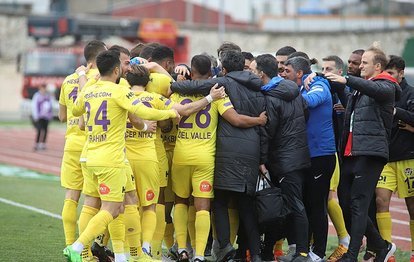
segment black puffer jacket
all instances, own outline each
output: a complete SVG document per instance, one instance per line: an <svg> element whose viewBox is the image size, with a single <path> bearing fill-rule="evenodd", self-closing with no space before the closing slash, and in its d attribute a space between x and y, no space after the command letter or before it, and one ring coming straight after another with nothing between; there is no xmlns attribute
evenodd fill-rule
<svg viewBox="0 0 414 262"><path fill-rule="evenodd" d="M259 164L263 163L266 156L265 135L265 128L261 127L254 127L245 129L234 127L220 116L217 132L214 184L215 189L219 189L240 192L246 192L252 196L255 192L255 188L257 180ZM211 87L216 83L225 87L228 95L236 111L240 114L257 117L261 112L265 111L265 100L264 95L259 91L262 84L260 79L250 72L244 71L235 71L227 74L223 77L214 78L209 80L174 82L171 87L172 91L184 94L208 94Z"/></svg>
<svg viewBox="0 0 414 262"><path fill-rule="evenodd" d="M346 84L355 91L350 94L345 112L344 129L341 141L341 155L343 157L350 129L351 115L354 111L352 134L352 147L351 152L352 156L374 156L382 158L386 162L389 157L389 141L393 119L393 112L395 101L399 99L401 89L398 84L390 80L391 78L387 73L383 73L374 80L366 80L361 78L350 76Z"/></svg>
<svg viewBox="0 0 414 262"><path fill-rule="evenodd" d="M396 102L395 106L396 110L396 114L395 114L391 132L390 147L390 151L389 162L391 162L403 160L414 159L414 136L410 131L403 130L398 127L398 121L400 120L411 125L414 125L414 88L408 84L404 78L400 84L402 91L400 100Z"/></svg>
<svg viewBox="0 0 414 262"><path fill-rule="evenodd" d="M300 94L296 83L289 80L282 80L278 85L266 92L264 92L266 100L266 110L268 118L268 122L266 128L269 137L268 146L268 160L266 165L273 176L278 176L290 172L310 167L310 158L306 131L307 129L306 123L307 113L308 115L306 102Z"/></svg>

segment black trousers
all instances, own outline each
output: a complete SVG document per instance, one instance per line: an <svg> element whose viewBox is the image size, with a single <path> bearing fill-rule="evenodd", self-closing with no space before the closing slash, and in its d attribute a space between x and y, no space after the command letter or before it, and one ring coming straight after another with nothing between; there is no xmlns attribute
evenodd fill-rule
<svg viewBox="0 0 414 262"><path fill-rule="evenodd" d="M382 238L371 220L368 216L368 212L371 201L373 195L381 172L385 163L381 158L369 156L357 156L353 157L344 157L341 172L340 181L338 189L338 196L341 207L343 211L345 223L351 238L348 253L349 256L356 261L362 240L363 236L365 235L370 244L371 248L375 250L381 249L386 247L386 243Z"/></svg>
<svg viewBox="0 0 414 262"><path fill-rule="evenodd" d="M260 255L260 236L258 223L255 208L254 198L244 193L215 189L215 197L213 205L213 209L216 228L217 236L220 246L220 248L224 248L230 241L230 228L228 212L228 205L231 199L235 200L239 214L240 226L242 226L245 234L245 240L251 255Z"/></svg>
<svg viewBox="0 0 414 262"><path fill-rule="evenodd" d="M45 143L46 141L49 120L45 119L39 119L36 123L37 134L36 137L36 143Z"/></svg>
<svg viewBox="0 0 414 262"><path fill-rule="evenodd" d="M305 174L305 170L298 170L278 176L278 180L282 191L286 198L286 203L290 208L292 212L289 216L287 225L288 229L287 239L289 244L296 243L296 253L309 253L308 238L309 225L303 201L304 180Z"/></svg>
<svg viewBox="0 0 414 262"><path fill-rule="evenodd" d="M313 236L313 252L317 255L322 258L325 256L327 241L328 227L327 204L328 194L329 196L330 183L336 164L336 159L335 155L330 155L311 158L311 167L305 177L304 201L309 222L309 237Z"/></svg>

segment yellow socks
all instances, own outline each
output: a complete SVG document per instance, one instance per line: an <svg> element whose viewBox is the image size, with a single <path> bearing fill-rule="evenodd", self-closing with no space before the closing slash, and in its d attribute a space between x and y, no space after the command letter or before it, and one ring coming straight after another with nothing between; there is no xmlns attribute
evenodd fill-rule
<svg viewBox="0 0 414 262"><path fill-rule="evenodd" d="M210 215L209 211L203 210L196 212L195 226L196 236L195 244L196 256L204 257L205 248L207 244L209 234L210 230Z"/></svg>
<svg viewBox="0 0 414 262"><path fill-rule="evenodd" d="M76 234L77 210L78 202L71 199L65 199L62 211L62 219L66 245L71 245L76 239Z"/></svg>
<svg viewBox="0 0 414 262"><path fill-rule="evenodd" d="M162 241L164 237L165 227L166 227L165 218L165 205L161 204L157 204L156 207L156 214L157 220L156 227L152 240L151 248L152 252L151 252L153 256L157 259L161 258L162 252Z"/></svg>
<svg viewBox="0 0 414 262"><path fill-rule="evenodd" d="M239 221L238 210L236 209L229 208L228 211L229 216L230 232L230 242L233 246L234 245L238 231L239 225Z"/></svg>
<svg viewBox="0 0 414 262"><path fill-rule="evenodd" d="M81 234L78 240L81 243L85 246L89 244L94 238L105 231L105 229L113 219L112 215L107 211L105 210L101 210L90 220L85 229Z"/></svg>
<svg viewBox="0 0 414 262"><path fill-rule="evenodd" d="M188 208L188 233L190 238L191 246L194 247L195 247L196 235L195 223L196 219L196 211L195 206L191 205Z"/></svg>
<svg viewBox="0 0 414 262"><path fill-rule="evenodd" d="M124 252L125 231L124 217L124 213L120 213L117 218L112 221L108 226L109 233L111 237L111 240L114 254L123 254Z"/></svg>
<svg viewBox="0 0 414 262"><path fill-rule="evenodd" d="M170 249L174 244L174 227L173 223L167 223L165 228L164 239L165 244L168 249Z"/></svg>
<svg viewBox="0 0 414 262"><path fill-rule="evenodd" d="M99 211L98 209L85 205L83 205L82 209L80 214L78 227L79 231L79 235L81 235L86 228L89 222ZM82 256L83 258L87 258L92 257L92 253L90 249L90 242L86 242L88 243L84 243L84 248L82 252Z"/></svg>
<svg viewBox="0 0 414 262"><path fill-rule="evenodd" d="M392 226L391 216L390 212L380 212L382 213L377 213L376 216L379 231L383 239L388 240L386 241L391 242L391 238Z"/></svg>
<svg viewBox="0 0 414 262"><path fill-rule="evenodd" d="M155 230L157 222L157 217L155 212L151 210L144 210L142 216L142 246L149 254L150 250L150 246Z"/></svg>
<svg viewBox="0 0 414 262"><path fill-rule="evenodd" d="M130 256L141 256L142 252L141 245L141 221L137 207L137 205L126 205L124 214L125 218L125 239L129 246L129 252Z"/></svg>
<svg viewBox="0 0 414 262"><path fill-rule="evenodd" d="M331 199L329 200L328 201L328 213L331 220L334 226L338 236L340 240L341 239L348 237L348 233L345 224L341 207L340 206L336 199Z"/></svg>
<svg viewBox="0 0 414 262"><path fill-rule="evenodd" d="M184 249L186 248L187 238L188 210L188 206L184 204L176 204L174 208L174 213L173 220L176 237L177 242L179 250L180 249Z"/></svg>

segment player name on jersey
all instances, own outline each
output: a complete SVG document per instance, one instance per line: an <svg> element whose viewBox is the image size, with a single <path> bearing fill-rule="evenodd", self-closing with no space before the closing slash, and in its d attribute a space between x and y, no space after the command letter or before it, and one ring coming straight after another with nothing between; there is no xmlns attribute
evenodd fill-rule
<svg viewBox="0 0 414 262"><path fill-rule="evenodd" d="M126 130L125 137L126 138L153 138L154 134L155 133L149 133L142 131Z"/></svg>
<svg viewBox="0 0 414 262"><path fill-rule="evenodd" d="M107 135L105 134L99 134L97 135L88 135L88 141L91 142L102 142L106 141L107 137Z"/></svg>
<svg viewBox="0 0 414 262"><path fill-rule="evenodd" d="M202 139L207 140L211 139L212 135L212 133L210 132L184 132L179 130L177 134L177 138L184 139Z"/></svg>

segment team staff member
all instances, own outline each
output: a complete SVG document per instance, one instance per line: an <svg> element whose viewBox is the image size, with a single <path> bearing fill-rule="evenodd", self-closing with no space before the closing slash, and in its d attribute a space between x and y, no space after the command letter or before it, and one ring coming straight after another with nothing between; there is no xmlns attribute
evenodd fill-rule
<svg viewBox="0 0 414 262"><path fill-rule="evenodd" d="M83 176L79 160L85 140L85 133L78 127L79 119L72 114L72 110L79 91L79 81L77 72L66 77L62 85L59 100L59 118L61 122L66 122L67 128L65 138L65 143L64 152L61 169L61 185L66 189L66 193L62 213L62 219L65 236L66 245L71 245L76 239L77 207L83 185ZM87 79L93 77L99 72L96 65L96 56L102 51L107 50L105 45L102 41L93 40L86 45L84 49L84 55L85 59L90 66L89 70L86 74Z"/></svg>
<svg viewBox="0 0 414 262"><path fill-rule="evenodd" d="M409 132L398 127L407 123L413 123L414 115L414 88L408 84L404 77L405 61L400 56L391 56L385 70L387 72L397 80L402 90L401 98L395 104L393 125L391 131L391 136L389 148L390 153L389 162L385 165L378 182L376 190L377 219L378 227L382 237L389 242L391 242L392 222L389 210L390 200L393 192L397 191L400 198L404 198L410 215L410 227L412 250L410 262L414 262L414 241L414 191L413 184L414 176L413 172L414 168L414 136Z"/></svg>
<svg viewBox="0 0 414 262"><path fill-rule="evenodd" d="M345 113L344 131L341 142L340 154L343 159L340 184L338 190L339 199L344 215L345 221L351 237L349 248L347 252L339 261L356 261L364 233L376 253L376 261L385 262L395 252L396 246L382 238L368 216L369 205L381 172L389 157L389 138L392 126L394 105L401 91L396 80L387 73L383 71L387 63L387 58L382 50L372 47L365 51L362 57L360 68L363 79L351 76L345 77L330 73L325 75L329 80L345 84L354 90L349 99Z"/></svg>
<svg viewBox="0 0 414 262"><path fill-rule="evenodd" d="M126 129L125 121L128 111L150 120L160 120L177 117L178 113L174 110L162 111L148 108L134 98L134 94L129 89L118 86L122 73L119 57L119 52L113 51L103 51L98 56L96 60L101 79L77 99L72 112L75 116L79 116L86 112L87 116L86 122L87 138L88 142L86 154L86 166L93 177L85 176L85 185L88 181L90 187L94 187L99 193L102 203L100 211L90 220L87 227L75 242L64 250L64 255L71 261L81 261L80 253L85 245L89 244L97 235L101 234L112 220L117 217L124 200L124 192L126 180L125 153L124 155L125 142L124 138Z"/></svg>

